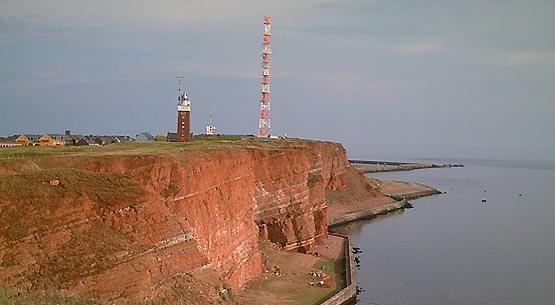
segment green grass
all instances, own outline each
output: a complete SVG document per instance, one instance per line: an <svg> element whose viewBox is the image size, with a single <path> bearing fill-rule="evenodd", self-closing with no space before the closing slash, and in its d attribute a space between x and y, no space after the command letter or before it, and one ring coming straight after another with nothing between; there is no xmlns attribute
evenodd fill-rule
<svg viewBox="0 0 555 305"><path fill-rule="evenodd" d="M40 203L47 204L50 202L49 198L58 199L63 197L68 194L78 194L82 195L86 194L93 197L92 199L100 203L105 204L116 201L128 201L136 198L145 192L142 186L130 178L118 173L114 173L110 172L102 173L70 168L53 168L30 171L26 171L16 175L0 174L0 199L12 200L22 204L31 205ZM58 180L60 185L54 186L50 185L50 181Z"/></svg>
<svg viewBox="0 0 555 305"><path fill-rule="evenodd" d="M5 305L27 305L31 304L36 305L100 305L105 303L99 303L99 302L84 298L75 296L64 296L52 293L44 294L38 292L28 291L20 291L9 288L0 287L0 304Z"/></svg>
<svg viewBox="0 0 555 305"><path fill-rule="evenodd" d="M197 136L193 137L192 141L187 143L153 142L138 142L116 143L103 146L69 146L51 147L29 146L2 148L0 150L0 160L31 158L50 156L91 156L114 155L144 155L170 153L177 153L185 151L208 151L216 149L229 149L252 148L270 150L288 148L282 143L294 143L299 141L295 139L282 140L248 137L237 135L222 135L218 136ZM240 139L245 137L245 141Z"/></svg>
<svg viewBox="0 0 555 305"><path fill-rule="evenodd" d="M223 141L221 140L230 141L237 141L242 139L240 138L247 138L252 137L254 138L254 136L250 135L210 135L212 136L204 135L195 135L192 140L194 141L198 141L202 140L207 141Z"/></svg>
<svg viewBox="0 0 555 305"><path fill-rule="evenodd" d="M345 262L343 259L336 260L328 259L324 259L317 262L313 267L314 269L321 270L322 265L324 267L323 271L329 274L333 272L335 278L336 284L336 289L330 292L326 295L318 300L313 304L320 304L327 300L338 292L346 287L346 283L345 278L346 277Z"/></svg>
<svg viewBox="0 0 555 305"><path fill-rule="evenodd" d="M119 302L101 301L85 297L64 295L54 292L41 293L41 292L26 290L17 290L12 288L0 287L0 305L112 305L114 304L121 305L188 305L195 304L195 301L191 301L186 297L176 298L168 300L149 301L145 303L138 303L122 301Z"/></svg>
<svg viewBox="0 0 555 305"><path fill-rule="evenodd" d="M100 173L76 169L64 168L56 168L21 172L23 173L13 175L0 174L0 218L0 236L4 236L8 240L17 240L30 234L26 228L37 227L40 231L43 227L46 229L54 224L53 220L48 217L50 211L56 210L62 201L77 205L81 202L79 198L87 197L96 204L95 208L110 210L114 203L120 204L132 203L139 199L146 192L143 186L130 178L118 173ZM60 185L51 185L50 181L58 180Z"/></svg>

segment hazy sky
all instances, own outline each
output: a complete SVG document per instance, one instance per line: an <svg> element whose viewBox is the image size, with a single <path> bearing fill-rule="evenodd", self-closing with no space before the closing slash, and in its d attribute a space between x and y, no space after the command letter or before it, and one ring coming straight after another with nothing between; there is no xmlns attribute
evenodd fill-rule
<svg viewBox="0 0 555 305"><path fill-rule="evenodd" d="M73 1L12 1L0 0L0 135L72 131L78 134L136 134L143 131L161 135L176 128L176 76L184 75L184 85L193 101L192 128L195 133L202 133L212 111L218 133L256 134L258 124L260 89L260 61L263 15L271 15L273 39L272 102L273 134L339 141L354 149L386 147L454 147L465 146L488 150L516 150L527 148L542 152L555 150L555 1L325 1L263 1L251 0L229 1Z"/></svg>

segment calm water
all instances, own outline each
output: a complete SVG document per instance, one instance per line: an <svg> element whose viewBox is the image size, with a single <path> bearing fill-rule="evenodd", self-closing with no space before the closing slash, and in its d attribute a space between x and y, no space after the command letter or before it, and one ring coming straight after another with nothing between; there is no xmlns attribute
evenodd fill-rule
<svg viewBox="0 0 555 305"><path fill-rule="evenodd" d="M555 164L543 162L520 162L465 160L459 160L466 168L433 169L404 172L372 174L379 179L414 181L433 186L448 193L412 201L414 208L397 214L369 221L354 223L334 231L352 236L354 246L361 248L360 267L357 271L357 282L362 290L357 304L404 305L426 304L555 304Z"/></svg>

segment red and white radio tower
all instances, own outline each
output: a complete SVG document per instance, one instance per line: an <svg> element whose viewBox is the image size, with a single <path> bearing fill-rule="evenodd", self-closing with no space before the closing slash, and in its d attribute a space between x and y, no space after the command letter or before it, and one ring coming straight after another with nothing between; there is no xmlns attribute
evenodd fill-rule
<svg viewBox="0 0 555 305"><path fill-rule="evenodd" d="M262 84L260 104L260 113L258 137L270 137L271 135L270 99L270 58L271 50L270 46L271 40L271 35L270 31L271 23L271 16L264 16L264 30L262 48Z"/></svg>

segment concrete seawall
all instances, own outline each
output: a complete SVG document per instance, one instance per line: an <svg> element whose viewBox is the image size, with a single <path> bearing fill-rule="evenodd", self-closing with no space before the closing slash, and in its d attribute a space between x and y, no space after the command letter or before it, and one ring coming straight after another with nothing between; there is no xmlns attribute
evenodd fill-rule
<svg viewBox="0 0 555 305"><path fill-rule="evenodd" d="M419 169L440 168L463 167L465 166L461 164L444 164L422 163L393 162L389 161L382 161L360 160L349 160L349 162L359 170L363 171L365 173L383 172L396 171L407 171Z"/></svg>
<svg viewBox="0 0 555 305"><path fill-rule="evenodd" d="M402 209L408 206L407 200L402 199L383 206L377 207L363 211L355 212L330 220L327 227L331 227L341 225L350 222L363 219L368 219L378 215L387 213L396 210Z"/></svg>
<svg viewBox="0 0 555 305"><path fill-rule="evenodd" d="M343 305L352 304L356 299L356 281L353 260L353 253L351 241L349 236L332 233L328 234L344 238L345 279L346 287L324 302L320 305ZM328 228L339 225L358 220L371 218L388 212L405 208L408 204L407 200L403 199L398 201L382 206L363 211L351 213L331 220L328 224Z"/></svg>
<svg viewBox="0 0 555 305"><path fill-rule="evenodd" d="M329 234L334 235L340 237L344 239L344 246L345 272L345 281L346 287L327 300L320 304L323 305L344 305L352 303L356 298L356 282L354 266L353 261L353 255L352 246L351 242L350 237L333 233Z"/></svg>
<svg viewBox="0 0 555 305"><path fill-rule="evenodd" d="M442 192L424 185L412 183L408 186L406 182L398 186L399 182L394 182L395 184L389 187L390 193L386 192L385 195L397 201L385 205L360 211L352 212L345 215L328 220L328 228L341 225L358 220L369 219L382 214L386 214L393 211L412 207L408 200L442 193ZM343 305L352 304L356 299L356 284L351 241L350 237L334 233L328 233L345 239L344 245L345 267L346 271L345 278L346 287L321 304L328 305Z"/></svg>
<svg viewBox="0 0 555 305"><path fill-rule="evenodd" d="M408 193L401 194L397 194L391 193L393 194L386 193L386 196L399 201L404 200L411 200L419 198L438 194L442 194L442 192L435 189L430 189L428 190L419 191Z"/></svg>

